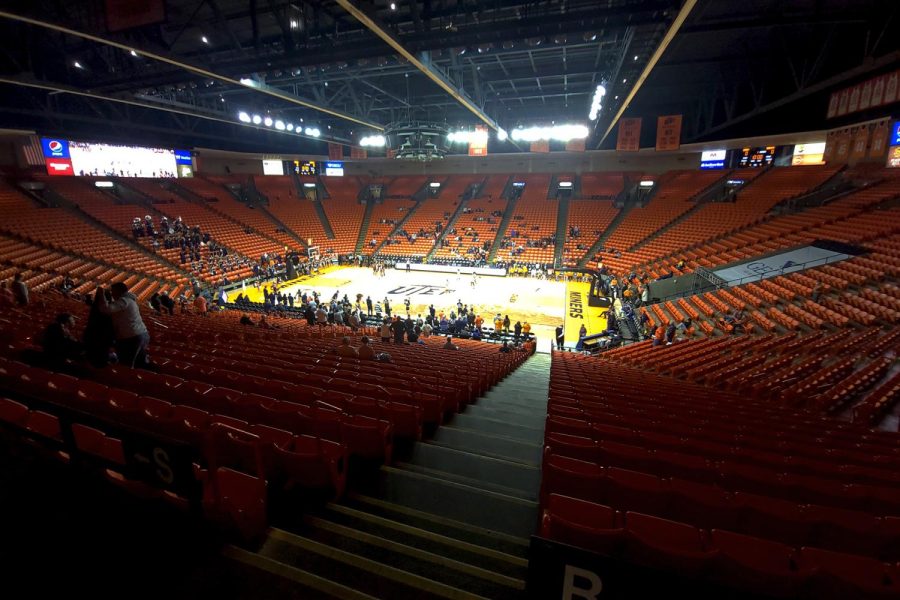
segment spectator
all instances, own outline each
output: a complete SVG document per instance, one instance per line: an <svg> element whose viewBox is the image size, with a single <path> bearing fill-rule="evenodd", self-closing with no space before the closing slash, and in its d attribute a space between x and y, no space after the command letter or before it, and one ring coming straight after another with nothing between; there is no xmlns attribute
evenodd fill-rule
<svg viewBox="0 0 900 600"><path fill-rule="evenodd" d="M102 287L97 287L97 306L101 313L110 315L119 358L122 363L133 367L137 366L144 367L148 364L147 353L150 338L146 327L141 317L139 308L135 296L128 291L128 287L122 281L112 285L110 289L112 301L108 301Z"/></svg>
<svg viewBox="0 0 900 600"><path fill-rule="evenodd" d="M443 349L450 350L458 350L459 348L455 345L452 342L452 336L447 335L445 343L442 347Z"/></svg>
<svg viewBox="0 0 900 600"><path fill-rule="evenodd" d="M525 338L528 338L530 334L531 330L531 325L526 320L522 325L522 333Z"/></svg>
<svg viewBox="0 0 900 600"><path fill-rule="evenodd" d="M563 350L564 344L564 329L562 325L558 325L555 331L555 335L557 350Z"/></svg>
<svg viewBox="0 0 900 600"><path fill-rule="evenodd" d="M24 281L21 273L16 273L12 286L12 292L16 304L23 306L27 305L29 302L29 290Z"/></svg>
<svg viewBox="0 0 900 600"><path fill-rule="evenodd" d="M370 339L366 336L361 337L361 345L357 351L359 360L374 360L376 355L376 354L373 348L370 344Z"/></svg>
<svg viewBox="0 0 900 600"><path fill-rule="evenodd" d="M382 343L386 343L390 342L391 336L391 327L389 321L386 319L382 324L380 328L380 335Z"/></svg>
<svg viewBox="0 0 900 600"><path fill-rule="evenodd" d="M175 302L168 294L165 290L160 296L160 303L163 309L167 311L170 315L174 315L174 310Z"/></svg>
<svg viewBox="0 0 900 600"><path fill-rule="evenodd" d="M203 316L207 316L208 312L208 304L206 298L202 295L197 295L194 300L193 306L199 315Z"/></svg>
<svg viewBox="0 0 900 600"><path fill-rule="evenodd" d="M43 334L41 344L46 358L51 365L59 365L70 359L78 359L83 355L84 349L83 344L74 337L73 332L75 325L75 318L69 313L59 313L53 323L49 324Z"/></svg>
<svg viewBox="0 0 900 600"><path fill-rule="evenodd" d="M503 320L502 323L504 332L508 334L510 328L511 322L508 315L506 315Z"/></svg>
<svg viewBox="0 0 900 600"><path fill-rule="evenodd" d="M341 344L336 350L337 354L342 357L353 358L358 358L359 354L356 348L350 345L350 338L347 336L343 336Z"/></svg>
<svg viewBox="0 0 900 600"><path fill-rule="evenodd" d="M500 353L509 353L511 350L510 345L509 347L508 341L504 341L501 346L499 350Z"/></svg>
<svg viewBox="0 0 900 600"><path fill-rule="evenodd" d="M520 321L515 322L514 331L514 340L518 341L521 335L522 331L522 325Z"/></svg>

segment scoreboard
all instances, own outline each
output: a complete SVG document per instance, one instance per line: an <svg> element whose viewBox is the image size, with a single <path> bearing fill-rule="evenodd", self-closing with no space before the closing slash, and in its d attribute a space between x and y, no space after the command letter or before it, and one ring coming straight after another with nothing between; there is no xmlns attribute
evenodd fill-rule
<svg viewBox="0 0 900 600"><path fill-rule="evenodd" d="M776 146L765 146L767 147L749 148L743 148L739 157L738 168L756 168L769 166L773 163L776 151Z"/></svg>
<svg viewBox="0 0 900 600"><path fill-rule="evenodd" d="M294 160L294 167L295 171L298 175L307 176L314 176L319 175L319 165L317 161L302 161Z"/></svg>

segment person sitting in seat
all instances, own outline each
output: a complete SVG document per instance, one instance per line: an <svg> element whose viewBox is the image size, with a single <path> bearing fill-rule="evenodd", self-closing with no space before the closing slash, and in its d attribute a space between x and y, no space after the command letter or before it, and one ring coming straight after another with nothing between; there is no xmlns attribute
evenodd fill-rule
<svg viewBox="0 0 900 600"><path fill-rule="evenodd" d="M84 345L74 337L73 332L75 325L75 318L69 313L60 313L52 323L45 329L41 342L45 356L50 364L60 364L70 359L78 359L84 354Z"/></svg>
<svg viewBox="0 0 900 600"><path fill-rule="evenodd" d="M657 325L652 334L652 346L654 347L665 344L665 328L661 325Z"/></svg>
<svg viewBox="0 0 900 600"><path fill-rule="evenodd" d="M674 322L670 322L666 328L664 336L666 346L672 345L674 341L676 329Z"/></svg>
<svg viewBox="0 0 900 600"><path fill-rule="evenodd" d="M376 352L370 344L370 339L366 336L361 337L361 346L357 350L358 358L361 360L374 360L376 356Z"/></svg>
<svg viewBox="0 0 900 600"><path fill-rule="evenodd" d="M512 348L510 348L508 341L504 341L501 346L499 350L500 353L507 353L511 352Z"/></svg>
<svg viewBox="0 0 900 600"><path fill-rule="evenodd" d="M447 335L445 343L442 347L443 349L450 350L459 350L458 346L454 345L452 342L452 336Z"/></svg>
<svg viewBox="0 0 900 600"><path fill-rule="evenodd" d="M341 345L336 349L336 353L341 357L354 358L360 357L356 348L350 345L350 339L348 336L344 336L342 339Z"/></svg>

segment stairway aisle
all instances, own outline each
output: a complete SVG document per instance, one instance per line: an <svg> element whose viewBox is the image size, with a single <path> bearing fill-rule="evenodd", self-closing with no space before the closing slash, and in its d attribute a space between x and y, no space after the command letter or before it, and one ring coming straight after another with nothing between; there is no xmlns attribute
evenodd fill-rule
<svg viewBox="0 0 900 600"><path fill-rule="evenodd" d="M482 397L440 427L434 437L402 451L393 466L386 466L339 504L330 504L307 515L290 532L274 528L257 554L233 548L230 555L240 570L279 581L316 598L479 599L524 599L529 538L537 529L539 517L538 503L541 455L549 384L550 354L536 354Z"/></svg>

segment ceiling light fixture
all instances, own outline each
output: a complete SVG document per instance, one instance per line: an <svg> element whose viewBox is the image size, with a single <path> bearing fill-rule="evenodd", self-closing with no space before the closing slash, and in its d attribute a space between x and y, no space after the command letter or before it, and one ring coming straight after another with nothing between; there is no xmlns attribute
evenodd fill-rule
<svg viewBox="0 0 900 600"><path fill-rule="evenodd" d="M263 121L263 124L268 127L271 127L273 124L273 120L270 116L266 116Z"/></svg>
<svg viewBox="0 0 900 600"><path fill-rule="evenodd" d="M602 108L602 102L603 98L606 94L606 89L604 85L600 84L596 87L593 97L589 113L589 119L592 121L596 120Z"/></svg>
<svg viewBox="0 0 900 600"><path fill-rule="evenodd" d="M542 140L553 140L565 142L575 139L583 139L587 137L589 133L588 129L585 125L575 124L567 124L565 125L558 125L551 127L541 127L517 128L512 131L512 140L519 141L532 142Z"/></svg>
<svg viewBox="0 0 900 600"><path fill-rule="evenodd" d="M259 115L253 115L252 119L252 123L258 125L262 123L262 117Z"/></svg>
<svg viewBox="0 0 900 600"><path fill-rule="evenodd" d="M205 44L209 44L208 38L204 35L202 36L201 37L201 41Z"/></svg>

